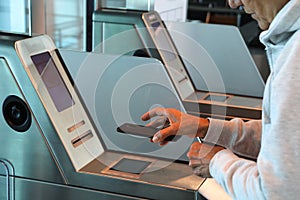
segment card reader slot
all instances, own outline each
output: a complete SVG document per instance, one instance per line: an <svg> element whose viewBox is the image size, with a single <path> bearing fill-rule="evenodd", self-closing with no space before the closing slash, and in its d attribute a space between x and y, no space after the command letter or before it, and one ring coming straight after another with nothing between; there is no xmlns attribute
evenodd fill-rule
<svg viewBox="0 0 300 200"><path fill-rule="evenodd" d="M178 81L178 83L180 83L184 81L188 80L188 77L185 76L185 77Z"/></svg>
<svg viewBox="0 0 300 200"><path fill-rule="evenodd" d="M83 120L73 125L67 129L69 133L70 133L74 131L85 124L85 121Z"/></svg>
<svg viewBox="0 0 300 200"><path fill-rule="evenodd" d="M92 131L90 130L89 130L85 132L79 136L73 139L71 142L74 148L75 146L75 148L82 144L86 141L93 137Z"/></svg>

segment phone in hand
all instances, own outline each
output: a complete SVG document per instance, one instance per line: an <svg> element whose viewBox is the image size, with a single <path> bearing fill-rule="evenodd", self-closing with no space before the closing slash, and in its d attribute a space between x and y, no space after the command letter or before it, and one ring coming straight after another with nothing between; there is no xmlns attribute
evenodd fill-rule
<svg viewBox="0 0 300 200"><path fill-rule="evenodd" d="M134 135L150 138L152 138L154 134L160 130L162 130L161 129L153 127L140 125L139 124L125 123L118 127L117 126L117 131L121 133L129 134ZM172 135L165 138L165 141L175 142L176 141L182 137L179 135Z"/></svg>

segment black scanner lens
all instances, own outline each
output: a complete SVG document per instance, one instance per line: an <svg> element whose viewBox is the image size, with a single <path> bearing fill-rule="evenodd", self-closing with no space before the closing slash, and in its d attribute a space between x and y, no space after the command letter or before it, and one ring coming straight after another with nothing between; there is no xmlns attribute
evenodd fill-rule
<svg viewBox="0 0 300 200"><path fill-rule="evenodd" d="M9 95L5 100L3 104L3 108L2 109L4 118L9 126L13 129L19 132L24 132L28 130L31 124L31 115L28 107L26 103L20 98L14 95Z"/></svg>

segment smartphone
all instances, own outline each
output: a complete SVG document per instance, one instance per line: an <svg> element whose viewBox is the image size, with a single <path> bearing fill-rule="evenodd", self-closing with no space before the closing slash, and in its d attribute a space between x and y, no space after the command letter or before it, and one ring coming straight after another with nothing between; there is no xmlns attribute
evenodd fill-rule
<svg viewBox="0 0 300 200"><path fill-rule="evenodd" d="M118 127L117 126L117 131L121 133L129 134L134 135L150 138L152 138L154 134L160 130L162 130L154 127L140 125L136 124L129 123L125 123ZM179 135L172 135L165 138L165 141L175 142L176 141L182 137Z"/></svg>

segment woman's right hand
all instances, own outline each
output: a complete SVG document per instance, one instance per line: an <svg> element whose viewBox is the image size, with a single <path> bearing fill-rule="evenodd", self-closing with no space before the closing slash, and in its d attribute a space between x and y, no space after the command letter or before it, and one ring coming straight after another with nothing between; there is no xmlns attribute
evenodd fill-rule
<svg viewBox="0 0 300 200"><path fill-rule="evenodd" d="M168 143L164 141L165 138L172 135L186 135L192 137L199 137L203 138L206 134L209 124L209 120L204 118L200 118L195 116L180 112L181 111L171 108L154 108L141 116L141 119L144 121L154 118L154 120L147 124L148 126L159 127L165 126L167 122L169 126L157 132L153 137L152 141L156 143L160 143L162 145Z"/></svg>

